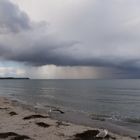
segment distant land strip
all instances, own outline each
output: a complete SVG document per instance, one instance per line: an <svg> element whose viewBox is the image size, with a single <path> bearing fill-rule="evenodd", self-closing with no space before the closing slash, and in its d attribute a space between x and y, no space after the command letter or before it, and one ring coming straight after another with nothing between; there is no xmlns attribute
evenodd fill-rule
<svg viewBox="0 0 140 140"><path fill-rule="evenodd" d="M31 78L25 77L0 77L0 80L7 80L5 79L14 80L29 80Z"/></svg>

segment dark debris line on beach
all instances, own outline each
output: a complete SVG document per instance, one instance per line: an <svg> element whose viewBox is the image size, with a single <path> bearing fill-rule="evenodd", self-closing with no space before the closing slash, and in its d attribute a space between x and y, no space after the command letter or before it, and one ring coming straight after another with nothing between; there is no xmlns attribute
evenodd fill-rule
<svg viewBox="0 0 140 140"><path fill-rule="evenodd" d="M72 140L97 140L95 139L96 137L96 136L99 132L99 130L88 130L81 133L77 133L79 134L74 135L74 139Z"/></svg>
<svg viewBox="0 0 140 140"><path fill-rule="evenodd" d="M46 127L50 127L50 125L43 122L37 122L36 124L41 127L48 128Z"/></svg>
<svg viewBox="0 0 140 140"><path fill-rule="evenodd" d="M96 136L99 132L99 130L88 130L81 133L79 133L73 136L75 137L71 140L114 140L117 138L113 137L110 137L112 136L108 135L104 138L97 138Z"/></svg>
<svg viewBox="0 0 140 140"><path fill-rule="evenodd" d="M57 127L64 126L69 126L69 124L61 122L62 121L58 121L56 122L57 126Z"/></svg>
<svg viewBox="0 0 140 140"><path fill-rule="evenodd" d="M54 109L51 111L59 112L60 114L64 114L65 112L59 109Z"/></svg>
<svg viewBox="0 0 140 140"><path fill-rule="evenodd" d="M18 115L16 112L12 111L8 113L12 116L17 115Z"/></svg>
<svg viewBox="0 0 140 140"><path fill-rule="evenodd" d="M0 110L6 110L10 108L8 108L0 108Z"/></svg>
<svg viewBox="0 0 140 140"><path fill-rule="evenodd" d="M29 115L31 116L24 117L23 120L27 120L39 118L48 118L48 116L38 115Z"/></svg>
<svg viewBox="0 0 140 140"><path fill-rule="evenodd" d="M9 140L30 140L32 139L28 136L24 135L20 135L14 132L6 132L4 133L0 133L0 138L4 139L8 138L12 138Z"/></svg>

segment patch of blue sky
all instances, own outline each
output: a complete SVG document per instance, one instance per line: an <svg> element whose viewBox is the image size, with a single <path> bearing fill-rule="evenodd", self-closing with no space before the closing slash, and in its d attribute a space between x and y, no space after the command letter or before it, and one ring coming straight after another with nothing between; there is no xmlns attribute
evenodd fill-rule
<svg viewBox="0 0 140 140"><path fill-rule="evenodd" d="M24 67L24 65L20 63L11 61L0 61L0 67L6 67L4 68L8 67L12 67L16 68L20 67L20 68Z"/></svg>

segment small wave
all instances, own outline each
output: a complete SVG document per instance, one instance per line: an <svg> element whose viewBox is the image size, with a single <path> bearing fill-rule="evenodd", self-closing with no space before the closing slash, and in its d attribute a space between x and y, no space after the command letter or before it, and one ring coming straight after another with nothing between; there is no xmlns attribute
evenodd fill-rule
<svg viewBox="0 0 140 140"><path fill-rule="evenodd" d="M107 121L105 120L111 118L111 116L103 114L92 114L90 115L91 119L96 120L103 121Z"/></svg>
<svg viewBox="0 0 140 140"><path fill-rule="evenodd" d="M39 95L39 97L50 98L56 98L52 95L46 95L48 94L44 95Z"/></svg>
<svg viewBox="0 0 140 140"><path fill-rule="evenodd" d="M124 119L125 122L136 123L140 124L140 118L128 118Z"/></svg>
<svg viewBox="0 0 140 140"><path fill-rule="evenodd" d="M140 124L140 118L136 118L124 117L120 115L111 115L97 114L91 114L90 117L92 120L105 121L110 121L108 120L115 122L124 122L131 123Z"/></svg>

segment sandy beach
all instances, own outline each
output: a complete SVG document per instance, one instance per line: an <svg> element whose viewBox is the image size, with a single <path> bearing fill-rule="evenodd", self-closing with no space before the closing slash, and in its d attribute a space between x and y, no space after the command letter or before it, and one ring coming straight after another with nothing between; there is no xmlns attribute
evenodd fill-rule
<svg viewBox="0 0 140 140"><path fill-rule="evenodd" d="M33 140L94 140L98 139L117 140L135 140L139 138L130 138L132 137L118 135L110 132L108 134L105 138L96 138L96 136L101 130L97 128L93 128L80 125L73 124L68 122L64 122L53 119L46 113L42 113L28 109L22 106L18 106L18 105L14 103L16 102L9 99L10 98L1 97L0 100L0 139L9 140L27 140L25 139Z"/></svg>

